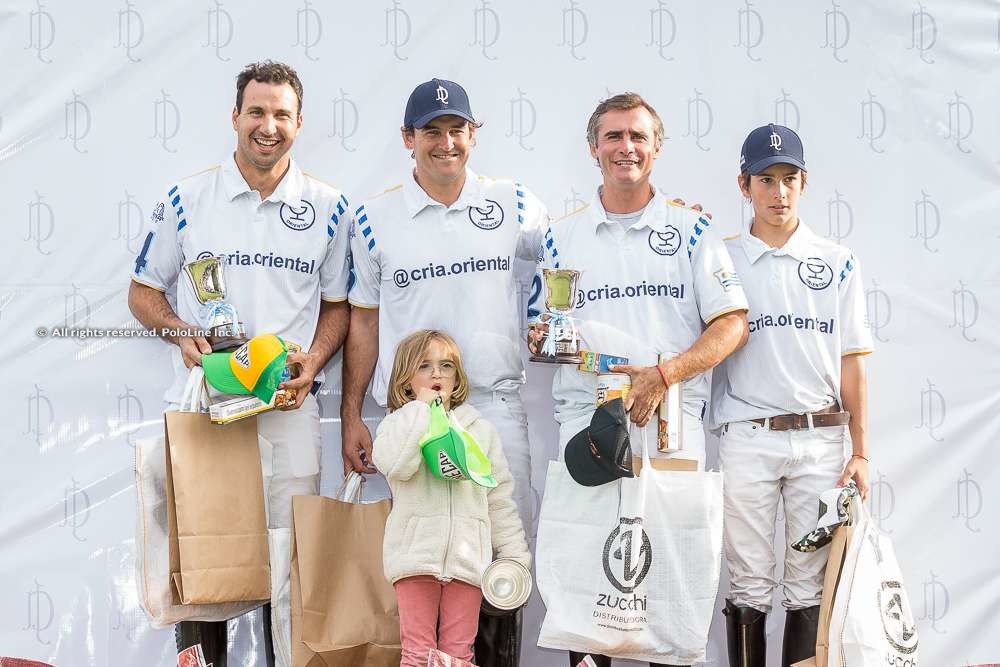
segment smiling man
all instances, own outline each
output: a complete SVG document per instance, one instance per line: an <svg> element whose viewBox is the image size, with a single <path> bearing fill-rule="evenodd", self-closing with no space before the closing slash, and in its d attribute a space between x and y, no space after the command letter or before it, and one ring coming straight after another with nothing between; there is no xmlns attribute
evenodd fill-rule
<svg viewBox="0 0 1000 667"><path fill-rule="evenodd" d="M586 126L589 148L604 181L589 204L550 225L542 266L582 270L575 312L585 346L592 351L628 357L631 365L612 367L615 372L630 374L632 387L626 403L632 422L643 428L652 420L668 386L684 381L684 449L670 455L655 452L657 421L650 423L646 440L656 455L698 460L704 466L705 438L702 423L710 390L705 373L742 345L747 334L747 303L726 248L710 227L710 220L698 212L674 203L650 183L651 171L662 150L663 124L653 107L636 93L624 93L600 102ZM588 426L595 409L597 375L578 371L576 366L560 365L553 382L561 452L571 438ZM599 667L612 664L608 657L591 655ZM569 664L577 665L585 656L572 651ZM661 353L671 358L658 364ZM537 314L538 304L532 304L532 314ZM634 448L642 441L632 436Z"/></svg>
<svg viewBox="0 0 1000 667"><path fill-rule="evenodd" d="M525 376L521 360L521 317L517 276L530 281L548 219L545 208L525 187L509 179L494 179L476 175L467 166L479 126L472 113L466 90L454 82L436 78L416 86L407 102L401 131L403 143L415 161L415 168L397 185L357 207L351 241L354 280L350 291L351 323L344 355L344 391L341 411L344 465L360 472L375 472L371 465L371 436L361 417L362 399L374 371L373 396L380 405L386 405L387 384L397 343L416 329L440 329L451 335L460 346L470 379L469 403L498 428L514 480L514 498L527 534L531 534L530 454L526 419L519 392ZM483 639L498 636L496 619L483 618L476 654L480 665L516 665L517 646L483 648Z"/></svg>
<svg viewBox="0 0 1000 667"><path fill-rule="evenodd" d="M248 337L269 332L302 346L303 352L287 354L288 363L301 364L301 374L281 386L296 389L297 401L289 410L269 412L258 416L258 430L273 446L273 459L263 463L274 472L269 487L269 530L286 532L291 526L291 496L318 493L320 449L318 408L314 394L322 380L322 369L344 340L350 313L346 301L349 270L347 254L348 201L341 192L303 173L288 154L302 125L302 85L295 71L287 65L268 61L247 66L237 77L232 123L237 139L236 150L218 165L165 188L166 197L154 205L147 235L134 265L128 298L131 311L147 328L168 332L162 336L171 345L176 377L164 396L168 409L176 409L189 371L212 347L197 331L205 327L191 280L181 276L185 264L211 255L223 258L227 300L236 310ZM220 667L226 666L226 623L182 622L176 627L177 650L200 643L208 661ZM273 609L279 664L290 664L289 607L286 593ZM264 611L267 664L274 665L270 614ZM272 563L272 582L288 578L287 564Z"/></svg>

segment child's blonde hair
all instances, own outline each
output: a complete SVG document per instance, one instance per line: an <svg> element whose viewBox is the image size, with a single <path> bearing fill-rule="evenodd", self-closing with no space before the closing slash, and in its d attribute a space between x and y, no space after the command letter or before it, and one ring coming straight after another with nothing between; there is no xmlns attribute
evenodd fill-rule
<svg viewBox="0 0 1000 667"><path fill-rule="evenodd" d="M406 337L398 344L388 385L387 404L391 411L398 409L415 398L414 391L407 387L416 373L421 362L425 357L432 341L437 341L444 345L456 366L455 387L450 397L450 408L458 406L468 398L469 390L469 381L461 360L461 352L457 344L449 335L437 330L419 330Z"/></svg>

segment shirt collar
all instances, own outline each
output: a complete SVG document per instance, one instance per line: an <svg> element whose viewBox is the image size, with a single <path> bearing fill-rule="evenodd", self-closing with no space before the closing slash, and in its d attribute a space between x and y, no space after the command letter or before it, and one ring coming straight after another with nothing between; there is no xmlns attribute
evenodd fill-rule
<svg viewBox="0 0 1000 667"><path fill-rule="evenodd" d="M296 207L300 206L304 179L303 175L294 160L290 159L288 169L271 194L264 201L280 202ZM230 201L243 194L253 192L237 166L234 154L222 162L222 174L224 190Z"/></svg>
<svg viewBox="0 0 1000 667"><path fill-rule="evenodd" d="M404 179L403 188L404 200L407 211L411 218L416 217L425 207L442 207L448 210L462 210L471 206L480 204L482 199L479 178L468 166L465 171L465 182L458 198L452 205L448 207L430 197L424 189L417 183L414 172L410 173L408 177Z"/></svg>
<svg viewBox="0 0 1000 667"><path fill-rule="evenodd" d="M805 261L814 254L812 250L816 236L814 232L799 218L798 226L784 246L780 248L772 248L763 241L751 234L752 219L744 225L741 235L741 242L748 258L751 263L756 263L760 257L769 252L777 256L788 255L800 261Z"/></svg>
<svg viewBox="0 0 1000 667"><path fill-rule="evenodd" d="M647 204L640 219L631 225L629 229L641 229L646 226L651 229L662 230L666 223L667 213L667 204L666 199L653 184L649 184L654 197ZM590 204L591 218L594 223L595 228L601 224L615 224L609 218L600 196L602 186L599 186L592 198Z"/></svg>

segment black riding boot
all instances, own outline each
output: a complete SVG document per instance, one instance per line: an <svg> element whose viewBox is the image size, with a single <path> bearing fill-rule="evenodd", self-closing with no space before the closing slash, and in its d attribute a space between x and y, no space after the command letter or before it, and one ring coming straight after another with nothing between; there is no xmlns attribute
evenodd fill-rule
<svg viewBox="0 0 1000 667"><path fill-rule="evenodd" d="M481 667L518 667L522 627L522 608L512 611L500 611L484 602L479 615L478 631L474 645L476 664Z"/></svg>
<svg viewBox="0 0 1000 667"><path fill-rule="evenodd" d="M569 654L570 663L571 667L576 667L588 654L592 658L597 667L611 667L611 658L602 655L594 654L582 653L570 651Z"/></svg>
<svg viewBox="0 0 1000 667"><path fill-rule="evenodd" d="M738 606L727 600L723 612L726 617L729 661L730 667L766 667L766 639L765 628L766 614L750 607Z"/></svg>
<svg viewBox="0 0 1000 667"><path fill-rule="evenodd" d="M228 638L227 621L214 622L192 621L184 621L175 625L175 640L178 653L189 647L200 644L206 661L214 667L227 667L227 654Z"/></svg>
<svg viewBox="0 0 1000 667"><path fill-rule="evenodd" d="M816 642L820 608L818 605L786 612L783 640L782 659L782 666L787 667L799 661L812 657L816 655Z"/></svg>
<svg viewBox="0 0 1000 667"><path fill-rule="evenodd" d="M275 667L274 645L272 632L271 603L265 603L261 609L262 627L262 632L266 665L268 667Z"/></svg>

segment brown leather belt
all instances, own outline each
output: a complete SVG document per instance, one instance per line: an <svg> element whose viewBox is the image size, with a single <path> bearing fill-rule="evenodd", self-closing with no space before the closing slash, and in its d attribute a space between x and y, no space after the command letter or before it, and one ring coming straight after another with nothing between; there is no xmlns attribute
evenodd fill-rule
<svg viewBox="0 0 1000 667"><path fill-rule="evenodd" d="M846 426L850 420L850 412L842 411L839 404L835 403L818 411L808 414L786 414L774 416L767 419L753 419L748 421L764 426L768 424L771 431L778 431L797 430L810 428L810 415L813 427Z"/></svg>

